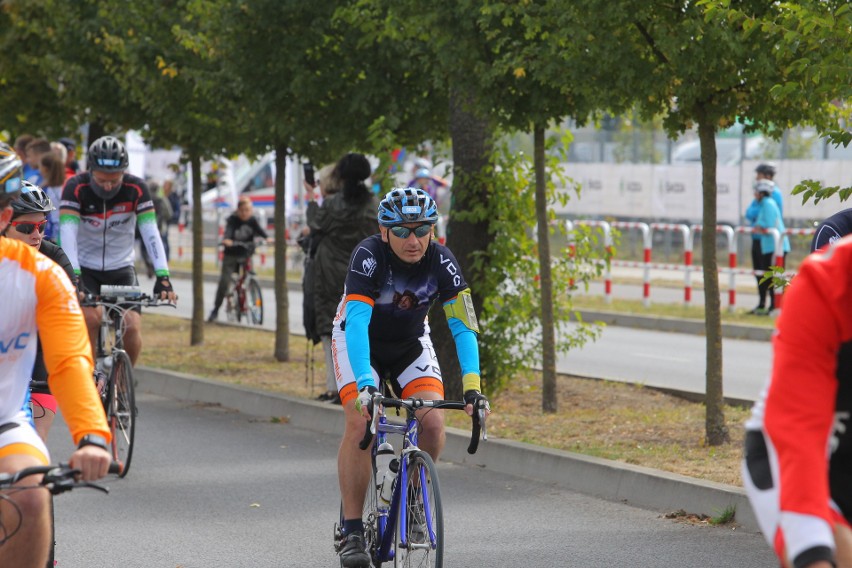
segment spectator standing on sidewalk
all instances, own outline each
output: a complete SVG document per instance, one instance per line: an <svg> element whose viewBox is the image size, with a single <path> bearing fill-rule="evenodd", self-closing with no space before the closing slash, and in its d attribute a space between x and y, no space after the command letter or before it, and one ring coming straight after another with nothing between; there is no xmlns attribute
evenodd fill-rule
<svg viewBox="0 0 852 568"><path fill-rule="evenodd" d="M371 175L371 165L363 154L349 153L342 157L334 167L331 177L340 187L340 192L327 196L320 207L313 199L313 192L309 192L310 198L306 214L311 238L315 245L314 283L315 326L324 348L327 373L327 391L325 398L340 403L333 368L331 337L337 306L341 298L352 251L359 242L379 231L376 213L378 205L366 181Z"/></svg>
<svg viewBox="0 0 852 568"><path fill-rule="evenodd" d="M759 247L758 251L753 250L753 260L759 295L759 305L749 313L756 315L769 315L775 308L775 298L772 280L764 280L763 276L773 265L773 258L777 255L775 237L772 233L757 233ZM755 199L758 203L758 211L752 225L757 229L776 229L782 236L783 255L787 255L790 249L789 238L784 234L785 228L780 211L772 195L774 185L769 179L761 179L754 183ZM769 307L766 306L767 295L769 299Z"/></svg>

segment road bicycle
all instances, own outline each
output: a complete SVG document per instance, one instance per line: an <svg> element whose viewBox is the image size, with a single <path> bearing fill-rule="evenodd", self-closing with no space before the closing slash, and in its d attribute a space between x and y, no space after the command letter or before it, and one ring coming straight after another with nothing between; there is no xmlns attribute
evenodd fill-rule
<svg viewBox="0 0 852 568"><path fill-rule="evenodd" d="M420 426L415 411L422 409L436 409L465 410L465 403L460 401L389 398L377 392L373 399L374 412L359 446L366 451L375 435L375 441L371 449L371 480L367 490L362 516L366 546L374 567L379 568L385 562L393 562L394 567L442 567L444 552L444 526L440 487L436 467L431 457L417 445ZM471 437L467 453L473 454L477 451L481 432L483 441L488 439L485 427L486 408L482 407L473 412ZM377 468L377 455L392 451L388 435L402 435L401 449L389 462L387 468ZM335 547L338 553L343 545L343 510L341 505L340 521L334 527ZM405 411L405 423L390 422L383 411L386 407Z"/></svg>
<svg viewBox="0 0 852 568"><path fill-rule="evenodd" d="M254 271L252 259L256 243L235 241L232 245L245 248L248 253L246 260L240 263L237 272L231 275L231 281L225 299L226 315L229 322L240 322L243 318L247 322L256 325L263 325L263 302L261 288Z"/></svg>
<svg viewBox="0 0 852 568"><path fill-rule="evenodd" d="M55 537L53 506L53 496L81 487L95 489L105 493L110 493L108 488L92 482L77 481L76 476L81 472L71 467L67 464L34 466L22 469L14 473L0 473L0 500L10 504L12 509L7 509L0 519L0 547L17 534L23 522L22 512L12 497L15 493L22 491L41 488L48 490L51 495L50 509L51 525L51 547L46 567L50 568L54 567ZM37 483L30 485L15 485L25 478L37 475L43 475L42 479ZM109 468L109 473L116 474L122 472L120 463L113 462Z"/></svg>
<svg viewBox="0 0 852 568"><path fill-rule="evenodd" d="M124 316L135 307L154 307L167 306L176 307L173 303L165 302L141 293L139 286L118 286L102 285L100 295L87 295L81 304L85 307L103 307L102 315L96 348L95 380L103 403L108 425L112 434L111 451L113 460L123 465L119 478L126 476L131 465L135 435L137 410L135 398L135 385L131 360L123 346Z"/></svg>

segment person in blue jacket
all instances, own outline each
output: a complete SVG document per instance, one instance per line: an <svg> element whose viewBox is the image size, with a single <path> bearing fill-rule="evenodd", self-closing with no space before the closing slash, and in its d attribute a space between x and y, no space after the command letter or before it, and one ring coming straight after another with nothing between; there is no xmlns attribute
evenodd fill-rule
<svg viewBox="0 0 852 568"><path fill-rule="evenodd" d="M776 253L776 244L775 235L767 232L755 232L754 246L752 254L759 295L759 304L750 313L757 315L769 315L775 308L775 298L771 280L763 280L764 273L773 266ZM757 209L752 224L757 229L775 229L783 235L785 228L780 209L772 196L775 185L771 180L762 179L755 182L754 187ZM785 234L782 239L784 256L790 251L789 238ZM769 299L768 308L766 305L767 295Z"/></svg>

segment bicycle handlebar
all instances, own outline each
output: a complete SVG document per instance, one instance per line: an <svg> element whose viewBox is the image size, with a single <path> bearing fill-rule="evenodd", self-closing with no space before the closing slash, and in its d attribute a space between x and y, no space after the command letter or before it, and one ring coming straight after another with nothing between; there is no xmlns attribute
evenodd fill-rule
<svg viewBox="0 0 852 568"><path fill-rule="evenodd" d="M81 307L92 307L105 306L109 307L130 306L153 307L168 306L176 308L175 304L169 301L165 301L145 294L141 294L130 296L106 295L98 295L87 293L80 303Z"/></svg>
<svg viewBox="0 0 852 568"><path fill-rule="evenodd" d="M376 426L382 407L403 408L412 412L421 408L440 408L454 410L465 410L466 405L465 401L429 400L416 398L400 399L383 396L379 393L375 393L372 400L373 410L371 418L367 423L364 437L359 443L359 448L366 451L376 433ZM471 418L472 422L471 439L467 450L470 455L475 454L478 448L481 432L483 440L487 441L487 433L485 425L487 415L484 406L476 409Z"/></svg>
<svg viewBox="0 0 852 568"><path fill-rule="evenodd" d="M85 487L99 490L105 493L110 493L108 488L92 482L83 482L75 480L81 471L77 469L71 468L66 462L58 465L31 466L13 473L6 473L0 474L0 490L9 488L22 479L34 475L44 474L43 480L38 484L31 487L45 487L54 495L79 487ZM109 467L108 474L120 474L123 468L122 464L118 462L112 462Z"/></svg>

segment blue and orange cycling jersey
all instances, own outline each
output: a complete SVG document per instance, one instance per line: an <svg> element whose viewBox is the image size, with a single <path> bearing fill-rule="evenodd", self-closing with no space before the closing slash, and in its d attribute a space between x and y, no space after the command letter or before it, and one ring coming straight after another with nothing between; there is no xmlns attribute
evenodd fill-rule
<svg viewBox="0 0 852 568"><path fill-rule="evenodd" d="M427 314L435 300L445 304L452 301L468 287L455 257L447 247L432 240L422 260L412 265L398 260L380 235L372 235L358 244L352 254L345 284L343 297L338 307L334 325L336 330L345 330L350 362L361 389L370 375L369 350L370 342L392 343L415 339L429 332ZM472 330L460 330L452 317L450 323L457 346L458 356L464 372L479 374L479 360L475 334ZM362 334L351 334L352 326L367 330Z"/></svg>

